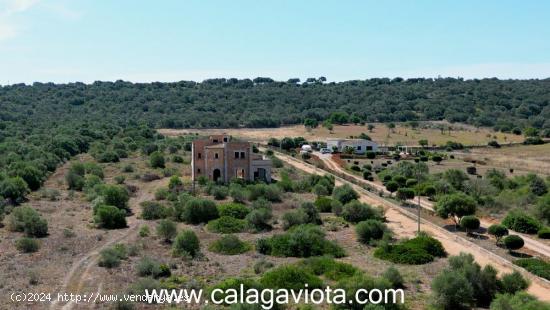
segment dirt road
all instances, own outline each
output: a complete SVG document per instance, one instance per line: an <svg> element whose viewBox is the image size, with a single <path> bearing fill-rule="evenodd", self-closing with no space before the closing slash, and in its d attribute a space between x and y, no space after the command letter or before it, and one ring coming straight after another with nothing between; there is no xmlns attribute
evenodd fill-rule
<svg viewBox="0 0 550 310"><path fill-rule="evenodd" d="M370 181L365 180L345 170L333 160L331 154L322 154L315 151L315 155L319 157L328 168L334 171L345 174L348 176L353 178L358 181L368 185L377 190L385 193L386 194L390 194L383 185ZM520 235L524 240L526 248L545 257L550 258L550 246L533 238L528 235L510 230L510 234ZM423 197L420 197L420 203L421 207L432 212L434 211L434 203ZM484 219L480 219L480 226L485 229L495 223ZM418 200L416 198L408 201L412 204L418 204Z"/></svg>
<svg viewBox="0 0 550 310"><path fill-rule="evenodd" d="M82 255L82 257L74 263L69 270L62 283L57 291L64 292L70 292L75 294L84 293L85 288L87 293L92 292L96 294L101 294L104 283L104 279L93 273L94 268L98 268L98 261L101 251L113 245L124 241L136 235L142 221L137 219L138 207L141 202L154 199L154 191L159 187L166 185L168 179L162 179L145 184L138 192L138 196L130 198L129 205L132 210L133 215L127 218L128 228L116 231L112 231L112 235L101 245ZM50 304L50 309L60 309L67 310L72 309L76 304L72 301L68 302L64 305L60 305L56 299ZM86 307L81 303L77 307L81 309ZM90 303L90 307L96 307L98 304Z"/></svg>
<svg viewBox="0 0 550 310"><path fill-rule="evenodd" d="M516 269L532 281L528 291L529 293L544 301L550 301L550 282L535 276L518 267L501 257L461 237L451 233L436 225L425 220L421 220L421 229L427 232L440 241L450 255L457 255L461 252L471 253L480 265L492 264L500 273L508 273ZM370 204L381 206L385 208L389 226L398 237L409 237L413 236L417 228L416 216L394 204L356 185L340 178L336 177L337 184L348 184L354 188L361 196L361 200ZM277 155L280 159L296 168L309 173L322 174L331 174L325 171L286 155L277 152Z"/></svg>

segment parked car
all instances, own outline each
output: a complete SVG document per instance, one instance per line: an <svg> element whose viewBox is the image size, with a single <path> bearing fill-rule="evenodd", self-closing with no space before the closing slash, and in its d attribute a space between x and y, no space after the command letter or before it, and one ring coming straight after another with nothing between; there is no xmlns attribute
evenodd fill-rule
<svg viewBox="0 0 550 310"><path fill-rule="evenodd" d="M330 149L326 148L321 148L320 151L322 154L327 154L332 153Z"/></svg>

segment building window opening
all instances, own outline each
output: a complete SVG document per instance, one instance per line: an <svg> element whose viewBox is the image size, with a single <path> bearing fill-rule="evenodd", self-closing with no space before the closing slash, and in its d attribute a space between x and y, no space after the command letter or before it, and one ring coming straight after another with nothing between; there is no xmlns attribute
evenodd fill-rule
<svg viewBox="0 0 550 310"><path fill-rule="evenodd" d="M245 157L245 152L241 152L240 155L241 159L244 159Z"/></svg>
<svg viewBox="0 0 550 310"><path fill-rule="evenodd" d="M198 159L201 159L201 153L198 153L197 156Z"/></svg>
<svg viewBox="0 0 550 310"><path fill-rule="evenodd" d="M235 159L238 159L239 157L239 152L235 152Z"/></svg>
<svg viewBox="0 0 550 310"><path fill-rule="evenodd" d="M219 155L218 157L218 153L215 153L215 159L218 159Z"/></svg>

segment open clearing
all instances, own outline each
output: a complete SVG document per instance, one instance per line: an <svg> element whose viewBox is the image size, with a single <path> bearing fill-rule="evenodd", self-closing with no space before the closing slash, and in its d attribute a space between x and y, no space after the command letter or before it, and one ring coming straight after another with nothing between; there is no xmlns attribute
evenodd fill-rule
<svg viewBox="0 0 550 310"><path fill-rule="evenodd" d="M176 136L187 133L212 134L226 133L250 141L264 143L270 138L296 137L301 136L311 141L323 141L330 138L347 138L365 133L369 135L373 140L382 145L418 145L419 139L427 139L430 145L443 145L448 141L456 141L466 145L486 145L490 140L495 140L502 144L523 141L523 137L519 135L500 133L487 128L477 128L472 126L460 124L452 124L444 122L428 122L420 125L416 130L403 124L396 124L396 128L390 130L386 124L375 123L373 131L369 131L367 125L334 125L332 132L320 126L309 131L302 125L298 125L275 128L264 128L216 129L160 129L159 132L168 136ZM453 130L442 130L436 127L451 128Z"/></svg>

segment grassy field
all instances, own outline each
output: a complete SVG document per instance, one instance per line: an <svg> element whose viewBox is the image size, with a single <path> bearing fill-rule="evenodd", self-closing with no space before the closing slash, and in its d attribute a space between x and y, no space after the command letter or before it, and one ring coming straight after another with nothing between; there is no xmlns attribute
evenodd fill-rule
<svg viewBox="0 0 550 310"><path fill-rule="evenodd" d="M271 137L277 138L302 136L311 141L323 141L330 138L347 138L365 133L369 135L373 140L382 145L418 145L418 141L427 138L429 145L443 145L448 141L455 141L467 145L483 145L492 140L496 140L500 143L519 142L523 141L523 137L518 135L496 132L488 128L477 128L472 126L460 124L451 124L444 122L428 122L420 124L419 128L413 129L405 124L396 124L396 128L390 130L386 124L374 124L375 128L369 132L367 125L335 125L332 131L319 127L308 131L303 125L299 125L276 128L262 128L254 129L250 128L232 129L161 129L160 132L168 136L176 136L185 133L214 134L226 133L246 140L265 143ZM452 128L442 130L440 128Z"/></svg>

